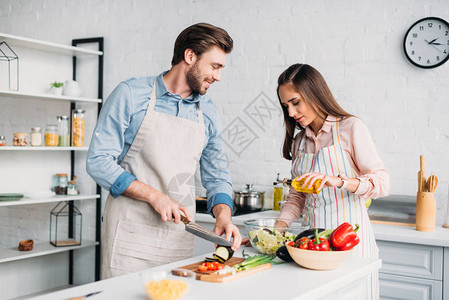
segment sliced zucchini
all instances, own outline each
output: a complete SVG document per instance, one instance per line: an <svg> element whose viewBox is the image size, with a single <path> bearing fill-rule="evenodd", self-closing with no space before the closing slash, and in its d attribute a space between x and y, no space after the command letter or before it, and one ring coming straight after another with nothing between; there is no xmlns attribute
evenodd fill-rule
<svg viewBox="0 0 449 300"><path fill-rule="evenodd" d="M213 257L206 257L204 261L207 262L212 262L219 261L217 258Z"/></svg>
<svg viewBox="0 0 449 300"><path fill-rule="evenodd" d="M234 252L231 248L230 246L218 246L215 251L214 256L225 261L226 261L232 257Z"/></svg>
<svg viewBox="0 0 449 300"><path fill-rule="evenodd" d="M224 263L225 261L225 259L215 254L214 253L214 258L215 258L219 261L217 262Z"/></svg>

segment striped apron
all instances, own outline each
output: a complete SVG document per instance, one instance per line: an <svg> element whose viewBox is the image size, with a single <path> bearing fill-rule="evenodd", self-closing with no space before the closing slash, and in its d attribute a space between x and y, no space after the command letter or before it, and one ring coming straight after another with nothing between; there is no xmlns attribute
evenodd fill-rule
<svg viewBox="0 0 449 300"><path fill-rule="evenodd" d="M319 228L329 228L333 229L345 222L347 222L353 225L357 224L361 225L358 234L361 242L354 249L353 255L371 258L378 258L378 250L366 208L364 199L346 190L329 187L322 190L320 194L307 194L305 205L306 211L305 218L310 221L311 226ZM310 153L305 153L304 146L306 138L304 134L292 168L292 179L305 173L314 172L319 172L331 176L336 176L339 174L344 174L351 178L357 177L352 169L341 145L338 130L338 122L332 122L333 145L332 146L319 149L316 154ZM367 295L366 299L378 299L378 275L377 272L367 278L366 291Z"/></svg>

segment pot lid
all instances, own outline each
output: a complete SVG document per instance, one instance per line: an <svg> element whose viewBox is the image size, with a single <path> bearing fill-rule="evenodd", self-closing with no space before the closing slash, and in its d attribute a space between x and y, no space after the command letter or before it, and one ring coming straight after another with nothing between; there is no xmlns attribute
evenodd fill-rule
<svg viewBox="0 0 449 300"><path fill-rule="evenodd" d="M253 189L253 184L246 184L246 188L240 191L236 191L233 193L240 194L250 194L254 195L263 194L266 192L262 191L257 191Z"/></svg>

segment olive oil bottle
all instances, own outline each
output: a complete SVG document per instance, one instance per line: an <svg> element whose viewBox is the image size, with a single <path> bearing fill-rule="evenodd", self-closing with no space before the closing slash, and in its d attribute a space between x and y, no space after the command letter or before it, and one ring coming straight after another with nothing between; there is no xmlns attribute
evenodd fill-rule
<svg viewBox="0 0 449 300"><path fill-rule="evenodd" d="M275 182L273 182L274 187L273 194L273 210L278 211L280 211L280 202L283 201L283 186L278 186L279 182L279 172L277 175L277 181Z"/></svg>
<svg viewBox="0 0 449 300"><path fill-rule="evenodd" d="M300 192L318 194L322 191L318 189L321 183L321 179L318 179L313 183L311 188L305 187L304 189L302 186L304 182L304 178L299 181L297 181L295 177L295 179L288 179L286 178L281 181L277 182L282 182L284 186L292 186L296 191Z"/></svg>

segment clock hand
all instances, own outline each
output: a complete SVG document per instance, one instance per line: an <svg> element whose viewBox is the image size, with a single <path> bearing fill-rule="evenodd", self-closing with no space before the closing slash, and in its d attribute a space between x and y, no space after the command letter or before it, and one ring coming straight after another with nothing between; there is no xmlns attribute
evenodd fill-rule
<svg viewBox="0 0 449 300"><path fill-rule="evenodd" d="M434 45L436 44L430 44L430 45L440 52L441 53L443 52L438 48Z"/></svg>
<svg viewBox="0 0 449 300"><path fill-rule="evenodd" d="M440 43L429 43L432 45L443 45Z"/></svg>
<svg viewBox="0 0 449 300"><path fill-rule="evenodd" d="M439 38L436 38L431 41L427 43L429 44L433 44L433 42L434 42Z"/></svg>

